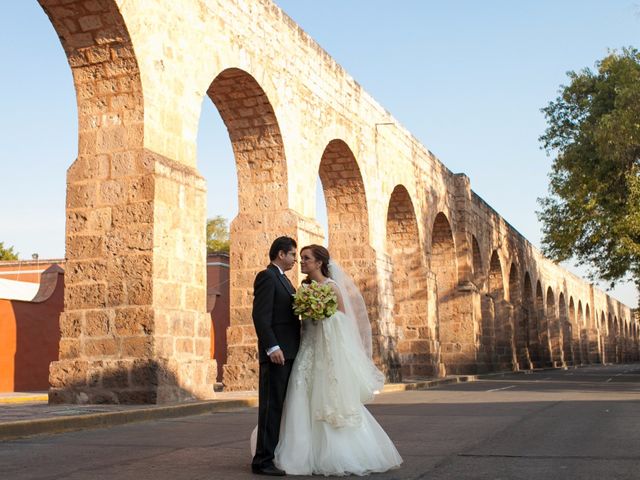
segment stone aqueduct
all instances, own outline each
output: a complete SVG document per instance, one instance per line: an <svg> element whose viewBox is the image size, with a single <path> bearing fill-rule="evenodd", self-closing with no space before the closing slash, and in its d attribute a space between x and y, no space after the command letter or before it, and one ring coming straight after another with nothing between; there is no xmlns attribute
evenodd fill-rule
<svg viewBox="0 0 640 480"><path fill-rule="evenodd" d="M67 176L66 278L65 311L61 318L60 360L50 366L50 402L85 402L156 403L212 396L216 368L209 356L210 323L206 317L205 245L206 185L196 166L196 138L202 101L208 96L226 123L236 160L239 186L239 214L231 223L232 307L224 381L227 389L244 389L256 386L256 346L250 314L253 276L265 264L269 244L277 234L292 234L301 244L322 241L322 230L315 216L314 183L319 171L326 199L331 251L364 290L375 337L376 360L390 380L411 377L638 359L638 328L629 308L548 260L471 190L467 176L452 173L379 105L325 52L270 0L39 0L60 38L73 73L79 111L79 153Z"/></svg>

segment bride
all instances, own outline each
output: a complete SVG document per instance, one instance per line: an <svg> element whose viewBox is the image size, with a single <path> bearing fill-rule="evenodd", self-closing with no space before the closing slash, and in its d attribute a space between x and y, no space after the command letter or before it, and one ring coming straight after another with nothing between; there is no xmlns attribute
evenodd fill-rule
<svg viewBox="0 0 640 480"><path fill-rule="evenodd" d="M364 475L374 472L382 472L399 466L403 461L391 440L362 403L373 400L374 392L382 389L384 378L371 359L371 329L362 296L352 281L330 258L328 250L320 245L308 245L300 251L301 272L308 275L303 284L313 282L330 285L338 298L338 310L332 317L317 321L303 318L301 345L294 363L288 386L274 463L289 474L302 475L320 474L327 475Z"/></svg>

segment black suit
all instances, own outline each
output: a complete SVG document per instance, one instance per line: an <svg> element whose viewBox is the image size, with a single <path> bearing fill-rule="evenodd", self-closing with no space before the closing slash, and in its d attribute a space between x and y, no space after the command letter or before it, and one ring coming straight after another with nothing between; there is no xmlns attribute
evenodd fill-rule
<svg viewBox="0 0 640 480"><path fill-rule="evenodd" d="M278 441L283 406L292 365L300 344L300 322L292 308L292 295L296 292L289 281L275 265L271 264L257 275L254 284L254 297L252 315L258 339L260 369L259 390L259 413L256 452L252 462L253 467L263 468L273 464L274 454ZM280 346L285 358L285 365L277 365L270 361L266 351L276 345Z"/></svg>

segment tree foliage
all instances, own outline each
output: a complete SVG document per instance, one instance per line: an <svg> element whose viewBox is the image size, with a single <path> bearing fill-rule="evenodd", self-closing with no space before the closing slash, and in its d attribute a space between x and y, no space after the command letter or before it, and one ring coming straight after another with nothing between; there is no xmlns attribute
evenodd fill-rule
<svg viewBox="0 0 640 480"><path fill-rule="evenodd" d="M635 48L626 48L621 52L612 52L596 64L596 72L586 69L579 72L568 72L570 84L561 87L560 96L543 109L547 122L547 129L540 139L549 154L555 156L550 177L549 196L539 199L541 210L538 215L543 224L543 252L559 262L572 258L579 263L591 266L593 274L612 284L629 274L640 290L640 53Z"/></svg>
<svg viewBox="0 0 640 480"><path fill-rule="evenodd" d="M207 226L206 230L207 240L207 253L216 253L223 252L228 253L230 245L228 224L226 219L219 215L207 220Z"/></svg>
<svg viewBox="0 0 640 480"><path fill-rule="evenodd" d="M12 246L6 247L4 246L4 242L0 242L0 260L18 260L18 253L14 251L13 247Z"/></svg>

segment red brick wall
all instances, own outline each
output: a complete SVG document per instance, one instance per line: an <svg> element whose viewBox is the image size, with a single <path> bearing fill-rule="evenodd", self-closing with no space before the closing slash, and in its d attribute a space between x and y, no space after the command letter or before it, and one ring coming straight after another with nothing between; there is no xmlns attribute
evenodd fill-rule
<svg viewBox="0 0 640 480"><path fill-rule="evenodd" d="M28 282L39 283L42 272L54 265L64 266L64 260L49 260L35 261L0 261L0 278L19 281Z"/></svg>
<svg viewBox="0 0 640 480"><path fill-rule="evenodd" d="M58 348L60 339L59 316L63 309L64 274L59 273L52 295L40 302L30 302L0 299L0 392L48 390L49 364L58 359Z"/></svg>

